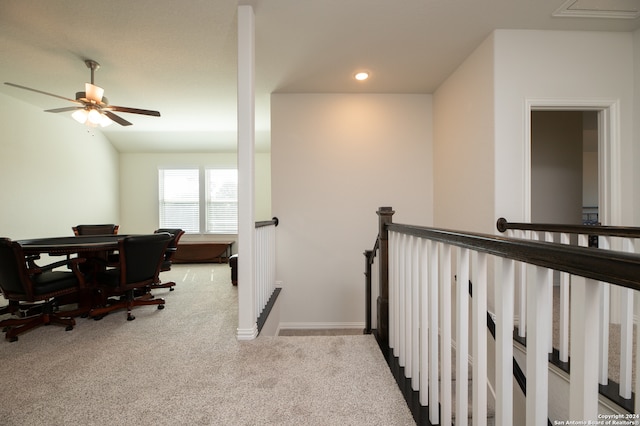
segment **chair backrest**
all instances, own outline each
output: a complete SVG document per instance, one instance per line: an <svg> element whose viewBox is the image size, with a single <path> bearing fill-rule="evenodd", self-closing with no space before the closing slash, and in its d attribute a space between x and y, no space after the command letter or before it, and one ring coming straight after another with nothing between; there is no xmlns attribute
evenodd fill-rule
<svg viewBox="0 0 640 426"><path fill-rule="evenodd" d="M141 282L149 280L154 280L157 278L166 249L172 237L167 233L156 233L158 234L131 236L127 237L120 241L119 245L121 268L121 285Z"/></svg>
<svg viewBox="0 0 640 426"><path fill-rule="evenodd" d="M6 238L0 238L0 288L8 299L14 295L26 295L28 290L25 286L25 279L27 278L26 263L22 249L18 243Z"/></svg>
<svg viewBox="0 0 640 426"><path fill-rule="evenodd" d="M154 233L167 233L171 234L172 237L168 246L170 248L176 248L179 241L182 236L182 235L186 232L181 229L160 228L160 229L155 230Z"/></svg>
<svg viewBox="0 0 640 426"><path fill-rule="evenodd" d="M105 235L116 234L118 233L119 225L111 224L88 224L84 225L79 225L72 227L75 236L82 235Z"/></svg>

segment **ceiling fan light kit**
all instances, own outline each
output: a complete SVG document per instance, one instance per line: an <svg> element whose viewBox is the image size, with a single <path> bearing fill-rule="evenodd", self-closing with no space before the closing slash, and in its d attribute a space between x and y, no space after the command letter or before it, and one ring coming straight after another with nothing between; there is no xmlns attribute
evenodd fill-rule
<svg viewBox="0 0 640 426"><path fill-rule="evenodd" d="M105 127L113 123L113 122L109 117L95 109L79 109L72 113L72 118L78 122L84 124L94 127L98 126Z"/></svg>
<svg viewBox="0 0 640 426"><path fill-rule="evenodd" d="M79 106L45 110L45 112L57 113L62 112L73 111L72 116L77 122L93 127L99 126L104 127L109 125L115 122L123 126L128 126L132 124L128 121L113 112L113 111L160 117L160 113L157 111L109 105L107 98L103 96L104 94L104 89L98 86L94 85L94 73L100 66L95 60L85 60L85 64L91 71L91 83L85 83L85 92L76 92L76 98L72 99L35 89L13 83L5 82L6 85L27 90L46 95L55 97L72 102Z"/></svg>

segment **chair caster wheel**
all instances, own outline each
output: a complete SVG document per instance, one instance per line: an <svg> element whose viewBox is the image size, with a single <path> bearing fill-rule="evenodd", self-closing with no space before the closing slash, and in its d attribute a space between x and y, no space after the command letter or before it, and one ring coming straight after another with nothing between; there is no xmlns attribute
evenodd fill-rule
<svg viewBox="0 0 640 426"><path fill-rule="evenodd" d="M70 325L68 325L65 329L65 331L69 331L73 330L74 326Z"/></svg>
<svg viewBox="0 0 640 426"><path fill-rule="evenodd" d="M174 291L175 290L172 286L171 288L170 286L169 291Z"/></svg>
<svg viewBox="0 0 640 426"><path fill-rule="evenodd" d="M164 309L165 307L165 305L163 304L159 304L157 309L160 310Z"/></svg>
<svg viewBox="0 0 640 426"><path fill-rule="evenodd" d="M135 320L135 316L134 316L130 314L127 317L127 321L131 321Z"/></svg>
<svg viewBox="0 0 640 426"><path fill-rule="evenodd" d="M7 340L10 342L14 342L18 341L18 337L16 336L12 337Z"/></svg>
<svg viewBox="0 0 640 426"><path fill-rule="evenodd" d="M99 316L95 316L93 317L94 321L98 321L104 318L105 315L97 315Z"/></svg>

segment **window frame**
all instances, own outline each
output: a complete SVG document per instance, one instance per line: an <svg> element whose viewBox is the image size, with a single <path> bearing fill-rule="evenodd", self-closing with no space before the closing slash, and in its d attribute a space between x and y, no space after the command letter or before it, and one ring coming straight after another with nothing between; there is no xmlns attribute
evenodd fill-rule
<svg viewBox="0 0 640 426"><path fill-rule="evenodd" d="M203 165L199 166L165 167L158 167L158 228L177 227L181 226L163 226L169 222L162 223L163 215L162 211L164 204L161 192L165 186L162 180L164 176L164 172L168 170L198 170L198 227L197 231L185 230L186 234L199 235L237 235L238 219L237 213L238 205L238 172L237 167L227 166L216 166ZM210 211L209 176L209 172L224 171L229 170L235 171L235 189L231 187L231 192L235 191L235 200L227 198L225 202L235 203L235 214L231 214L226 217L227 221L227 225L222 221L222 229L217 231L209 226L212 221L209 220ZM235 223L228 221L234 219ZM179 222L173 221L174 224ZM219 203L223 202L218 200Z"/></svg>

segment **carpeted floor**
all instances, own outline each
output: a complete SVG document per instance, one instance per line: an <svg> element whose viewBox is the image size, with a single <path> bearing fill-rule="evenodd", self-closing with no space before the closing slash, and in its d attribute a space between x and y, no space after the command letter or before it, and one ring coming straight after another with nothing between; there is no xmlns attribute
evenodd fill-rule
<svg viewBox="0 0 640 426"><path fill-rule="evenodd" d="M175 291L156 291L156 295L167 300L166 308L141 307L133 311L137 319L128 323L124 311L113 312L100 321L78 318L76 328L68 333L58 326L41 327L20 336L18 343L0 342L0 380L3 396L0 405L0 424L5 425L184 425L414 425L414 421L373 337L365 335L279 337L260 337L254 341L238 342L235 336L237 321L237 288L230 285L228 265L175 265L172 271L163 274L162 279L178 281Z"/></svg>

